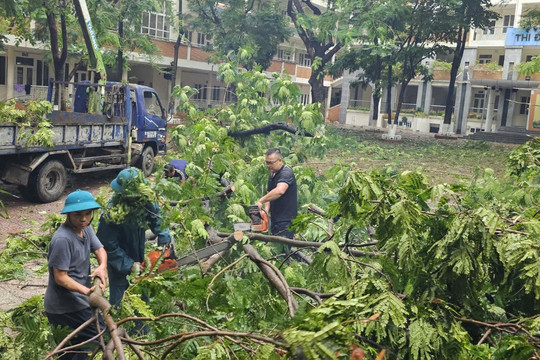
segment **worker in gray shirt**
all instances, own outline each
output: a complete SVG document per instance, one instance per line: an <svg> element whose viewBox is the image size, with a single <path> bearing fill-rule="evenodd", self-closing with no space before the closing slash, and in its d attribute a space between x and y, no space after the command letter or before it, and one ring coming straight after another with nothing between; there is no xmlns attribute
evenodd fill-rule
<svg viewBox="0 0 540 360"><path fill-rule="evenodd" d="M75 329L92 317L93 313L89 305L88 296L94 289L91 285L92 278L98 276L101 280L102 289L104 292L107 279L107 253L98 239L91 225L94 210L101 207L87 191L77 190L67 196L64 207L61 213L67 215L66 220L53 235L49 248L47 259L48 259L49 279L44 299L44 307L50 323L55 326L69 327ZM93 337L98 333L97 328L93 325L85 328L71 341L72 345L80 343ZM78 352L65 353L62 359L87 359L89 355L78 348ZM90 274L90 253L96 254L99 266ZM100 318L101 328L104 321Z"/></svg>

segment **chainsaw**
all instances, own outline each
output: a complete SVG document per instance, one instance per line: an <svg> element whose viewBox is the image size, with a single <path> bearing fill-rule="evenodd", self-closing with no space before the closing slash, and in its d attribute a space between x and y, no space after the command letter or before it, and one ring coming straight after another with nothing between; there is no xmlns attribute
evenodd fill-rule
<svg viewBox="0 0 540 360"><path fill-rule="evenodd" d="M174 252L170 247L163 250L157 250L151 251L146 255L146 259L150 262L150 266L148 274L159 273L170 270L175 270L181 267L191 265L198 263L201 259L205 259L213 255L227 250L234 244L226 239L224 241L207 246L199 250L190 253L183 257L177 258ZM145 261L140 266L145 269ZM161 263L156 267L156 266L161 260Z"/></svg>
<svg viewBox="0 0 540 360"><path fill-rule="evenodd" d="M235 231L245 231L260 232L264 232L268 231L268 214L265 208L259 209L258 205L252 205L248 207L248 211L250 218L251 222L242 222L234 223L233 227Z"/></svg>
<svg viewBox="0 0 540 360"><path fill-rule="evenodd" d="M180 267L194 264L215 254L228 250L234 244L231 241L225 240L218 243L212 244L196 251L190 253L182 257L177 258L173 247L168 247L163 250L159 250L151 251L147 256L150 262L150 272L154 271L161 272L176 269ZM241 222L233 224L234 231L244 231L263 232L268 231L268 212L264 209L259 209L257 205L248 206L248 211L251 222ZM161 259L163 259L162 263L155 269L156 263Z"/></svg>

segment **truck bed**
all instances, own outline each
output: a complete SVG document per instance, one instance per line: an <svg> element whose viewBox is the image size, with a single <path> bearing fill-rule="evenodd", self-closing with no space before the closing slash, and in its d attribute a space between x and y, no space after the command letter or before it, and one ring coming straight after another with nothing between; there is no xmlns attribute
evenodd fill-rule
<svg viewBox="0 0 540 360"><path fill-rule="evenodd" d="M121 117L114 117L109 118L103 115L60 111L53 111L49 116L53 125L54 134L53 138L54 148L48 148L41 146L32 146L26 147L26 138L22 141L17 140L20 134L20 129L18 125L13 123L0 123L0 155L9 154L17 154L58 150L90 148L95 147L101 147L116 146L120 145L127 146L127 139L126 132L127 128L126 119ZM28 127L25 131L29 131Z"/></svg>

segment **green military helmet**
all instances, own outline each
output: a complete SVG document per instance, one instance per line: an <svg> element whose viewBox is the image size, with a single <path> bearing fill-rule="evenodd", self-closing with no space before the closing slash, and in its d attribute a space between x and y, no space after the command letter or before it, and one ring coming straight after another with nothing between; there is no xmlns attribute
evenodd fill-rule
<svg viewBox="0 0 540 360"><path fill-rule="evenodd" d="M135 178L137 178L140 173L140 170L136 168L132 167L125 169L121 171L120 172L117 176L111 183L111 187L114 191L119 192L121 192L126 184L131 180Z"/></svg>
<svg viewBox="0 0 540 360"><path fill-rule="evenodd" d="M90 192L78 189L67 196L65 202L64 208L61 210L61 214L87 210L93 210L101 208L101 207L95 200L93 196Z"/></svg>

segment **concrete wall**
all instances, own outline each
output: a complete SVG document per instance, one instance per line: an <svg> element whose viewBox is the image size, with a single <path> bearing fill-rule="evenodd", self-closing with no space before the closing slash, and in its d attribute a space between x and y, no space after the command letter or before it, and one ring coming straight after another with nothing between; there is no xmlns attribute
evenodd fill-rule
<svg viewBox="0 0 540 360"><path fill-rule="evenodd" d="M347 112L346 124L361 127L368 127L369 125L369 119L370 113L366 111L354 110L350 110L350 108Z"/></svg>

